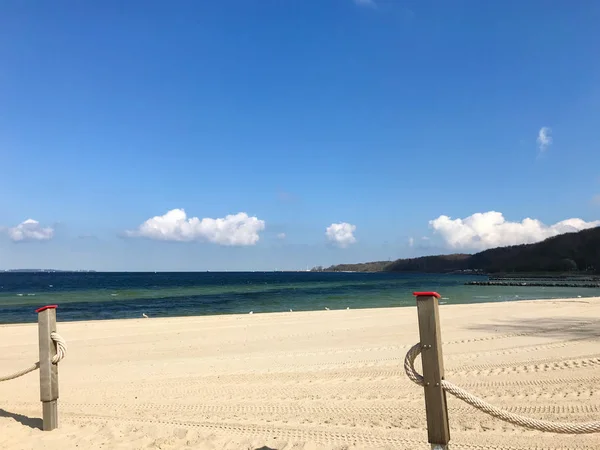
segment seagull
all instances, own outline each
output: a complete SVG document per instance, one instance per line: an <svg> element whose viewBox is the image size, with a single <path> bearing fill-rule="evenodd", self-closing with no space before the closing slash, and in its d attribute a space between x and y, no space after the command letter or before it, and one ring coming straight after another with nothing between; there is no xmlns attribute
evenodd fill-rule
<svg viewBox="0 0 600 450"><path fill-rule="evenodd" d="M330 309L327 307L324 308L329 311Z"/></svg>
<svg viewBox="0 0 600 450"><path fill-rule="evenodd" d="M249 314L253 314L253 311L250 311Z"/></svg>
<svg viewBox="0 0 600 450"><path fill-rule="evenodd" d="M288 311L293 312L293 310L291 309Z"/></svg>
<svg viewBox="0 0 600 450"><path fill-rule="evenodd" d="M150 318L144 313L142 313L143 318Z"/></svg>
<svg viewBox="0 0 600 450"><path fill-rule="evenodd" d="M348 310L351 308L349 307L345 308Z"/></svg>

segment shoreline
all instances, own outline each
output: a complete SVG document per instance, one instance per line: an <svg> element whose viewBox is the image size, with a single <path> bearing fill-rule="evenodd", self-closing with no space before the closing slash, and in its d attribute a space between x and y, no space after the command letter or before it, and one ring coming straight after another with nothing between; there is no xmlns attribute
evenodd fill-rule
<svg viewBox="0 0 600 450"><path fill-rule="evenodd" d="M188 319L208 317L244 317L250 315L256 316L271 315L276 315L287 316L292 313L288 311L267 311L263 312L257 311L251 314L247 313L200 314L196 315L161 316L149 317L148 319L135 317L82 320L60 320L60 303L58 303L57 314L57 323L81 323L104 322L115 322L145 320ZM485 305L550 301L554 302L559 301L581 301L585 299L590 300L600 300L600 296L590 296L588 297L581 296L577 297L544 298L530 299L516 299L481 302L477 301L465 303L449 303L447 298L443 297L439 298L439 304L440 308L464 306L477 305ZM407 305L372 307L338 308L331 308L328 310L316 309L304 310L294 310L292 314L345 311L351 310L356 311L365 311L372 310L376 311L385 310L392 310L416 307L416 303L412 305ZM29 322L22 322L0 323L0 328L12 326L32 325L37 323L37 319ZM36 308L46 306L41 304L36 306L31 305L32 313L32 318Z"/></svg>

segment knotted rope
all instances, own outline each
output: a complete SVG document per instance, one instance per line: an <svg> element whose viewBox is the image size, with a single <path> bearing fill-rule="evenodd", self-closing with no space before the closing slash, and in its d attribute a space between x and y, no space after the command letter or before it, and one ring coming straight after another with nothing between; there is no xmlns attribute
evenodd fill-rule
<svg viewBox="0 0 600 450"><path fill-rule="evenodd" d="M56 346L57 353L52 359L52 364L56 364L62 360L66 355L67 349L67 345L65 339L56 332L51 332L51 338L54 342Z"/></svg>
<svg viewBox="0 0 600 450"><path fill-rule="evenodd" d="M53 364L57 364L66 356L67 348L66 341L57 333L52 331L51 335L51 339L55 342L57 352L55 356L53 356L52 361ZM0 382L11 380L20 377L36 370L40 367L39 361L24 369L6 376L0 377Z"/></svg>
<svg viewBox="0 0 600 450"><path fill-rule="evenodd" d="M568 434L584 434L600 432L600 422L572 423L556 422L534 419L518 415L501 409L490 404L461 388L446 380L441 380L441 387L446 391L474 407L492 416L504 421L520 426L531 429L548 432ZM424 381L423 376L418 373L414 367L414 362L416 358L421 352L421 344L418 343L411 348L406 355L404 363L404 369L409 379L420 386L424 386Z"/></svg>

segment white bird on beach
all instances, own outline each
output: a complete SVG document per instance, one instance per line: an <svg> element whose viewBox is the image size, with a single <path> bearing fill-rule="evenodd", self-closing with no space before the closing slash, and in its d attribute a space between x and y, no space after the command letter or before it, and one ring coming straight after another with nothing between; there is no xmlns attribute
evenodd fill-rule
<svg viewBox="0 0 600 450"><path fill-rule="evenodd" d="M142 317L145 318L150 318L144 313L142 313Z"/></svg>
<svg viewBox="0 0 600 450"><path fill-rule="evenodd" d="M253 314L253 311L250 311L249 314Z"/></svg>
<svg viewBox="0 0 600 450"><path fill-rule="evenodd" d="M325 307L325 310L329 311L330 309L327 307Z"/></svg>
<svg viewBox="0 0 600 450"><path fill-rule="evenodd" d="M291 309L288 311L293 312L293 310Z"/></svg>
<svg viewBox="0 0 600 450"><path fill-rule="evenodd" d="M349 307L345 308L348 310L351 308Z"/></svg>

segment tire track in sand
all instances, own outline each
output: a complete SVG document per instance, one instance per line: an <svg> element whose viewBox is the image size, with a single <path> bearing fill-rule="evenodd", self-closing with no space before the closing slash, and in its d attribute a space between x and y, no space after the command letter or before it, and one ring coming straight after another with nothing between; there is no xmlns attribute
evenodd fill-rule
<svg viewBox="0 0 600 450"><path fill-rule="evenodd" d="M376 433L364 431L360 432L347 427L327 428L305 428L294 426L268 426L232 423L225 424L221 423L188 421L127 418L94 414L68 415L67 419L75 423L82 422L84 426L91 420L103 422L112 422L117 425L126 422L147 425L155 425L190 428L197 428L228 435L234 434L249 437L268 439L275 437L279 440L301 442L312 442L322 445L360 445L364 448L373 448L377 446L386 448L414 450L419 449L427 449L431 447L422 439L403 438L391 432ZM468 450L531 450L531 447L501 446L490 444L480 445L455 442L452 448ZM537 450L594 450L594 447L579 445L575 447L536 447Z"/></svg>

